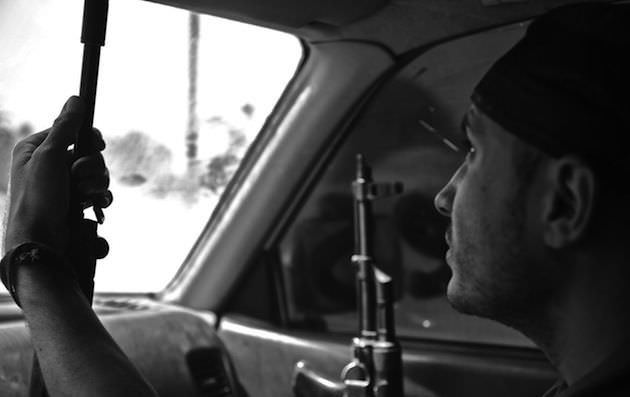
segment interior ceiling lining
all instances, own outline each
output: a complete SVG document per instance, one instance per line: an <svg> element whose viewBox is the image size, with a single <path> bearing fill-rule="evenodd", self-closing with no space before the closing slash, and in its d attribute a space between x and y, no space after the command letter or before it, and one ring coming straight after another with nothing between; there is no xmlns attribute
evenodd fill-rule
<svg viewBox="0 0 630 397"><path fill-rule="evenodd" d="M372 16L343 27L328 30L320 29L311 33L312 37L319 35L319 39L334 39L359 40L379 42L398 55L416 48L473 32L529 19L561 5L582 2L584 0L532 0L522 3L506 3L494 6L484 6L480 0L395 0Z"/></svg>
<svg viewBox="0 0 630 397"><path fill-rule="evenodd" d="M334 26L344 26L372 14L377 10L385 5L388 0L318 0L312 1L284 0L147 0L206 14L269 26L283 27L285 29L298 29L312 23L321 23Z"/></svg>
<svg viewBox="0 0 630 397"><path fill-rule="evenodd" d="M332 0L268 0L263 2L259 0L147 0L194 11L272 28L295 34L308 41L358 40L378 43L386 47L395 54L401 54L416 48L465 34L529 19L548 10L566 4L580 2L584 0L528 0L523 2L499 1L490 7L485 0ZM611 0L598 0L605 3Z"/></svg>

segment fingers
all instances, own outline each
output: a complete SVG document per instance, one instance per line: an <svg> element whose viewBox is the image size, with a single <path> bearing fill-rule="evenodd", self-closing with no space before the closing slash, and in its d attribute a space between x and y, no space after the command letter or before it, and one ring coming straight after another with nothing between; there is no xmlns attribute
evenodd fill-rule
<svg viewBox="0 0 630 397"><path fill-rule="evenodd" d="M14 148L13 153L14 165L24 165L32 156L35 151L40 147L43 149L58 149L65 152L69 146L75 143L77 135L83 123L85 114L85 106L81 98L72 95L66 102L57 118L54 122L52 127L44 131L29 136L20 141ZM105 149L105 142L101 133L98 129L93 128L93 146L97 151L101 151Z"/></svg>
<svg viewBox="0 0 630 397"><path fill-rule="evenodd" d="M98 259L102 259L106 257L109 252L109 245L106 239L105 239L101 237L97 237L95 244L94 252L94 256Z"/></svg>
<svg viewBox="0 0 630 397"><path fill-rule="evenodd" d="M99 152L92 155L83 157L75 161L71 168L72 179L77 193L79 196L79 201L84 203L84 206L96 205L102 208L106 208L111 204L113 197L111 193L108 189L110 180L108 171L105 165L103 157Z"/></svg>
<svg viewBox="0 0 630 397"><path fill-rule="evenodd" d="M106 166L101 152L106 146L105 141L99 129L93 128L91 136L92 140L92 147L96 152L92 154L81 157L75 160L73 158L76 153L68 152L72 164L71 168L71 172L75 194L79 195L78 200L84 209L93 206L100 208L106 208L111 205L113 198L113 194L108 189L110 181L109 172Z"/></svg>
<svg viewBox="0 0 630 397"><path fill-rule="evenodd" d="M99 196L93 197L93 204L101 208L106 208L110 206L113 201L113 195L111 191L108 190Z"/></svg>
<svg viewBox="0 0 630 397"><path fill-rule="evenodd" d="M113 201L113 195L111 191L107 190L107 191L92 195L83 195L81 202L82 208L86 209L93 206L102 209L109 207Z"/></svg>
<svg viewBox="0 0 630 397"><path fill-rule="evenodd" d="M62 150L65 152L70 145L73 144L84 120L85 112L85 106L82 100L78 96L73 96L68 99L63 108L60 114L54 122L41 146L48 149Z"/></svg>
<svg viewBox="0 0 630 397"><path fill-rule="evenodd" d="M13 159L14 166L23 166L31 157L33 153L41 144L45 140L49 133L49 129L41 132L30 135L18 142L15 146L13 150Z"/></svg>
<svg viewBox="0 0 630 397"><path fill-rule="evenodd" d="M44 131L32 134L22 139L16 146L18 151L20 147L24 148L31 147L38 147L45 140L51 130L49 129L44 130Z"/></svg>
<svg viewBox="0 0 630 397"><path fill-rule="evenodd" d="M93 142L93 146L97 152L98 150L99 152L104 150L106 146L106 144L101 132L97 128L93 128L93 136L92 134Z"/></svg>

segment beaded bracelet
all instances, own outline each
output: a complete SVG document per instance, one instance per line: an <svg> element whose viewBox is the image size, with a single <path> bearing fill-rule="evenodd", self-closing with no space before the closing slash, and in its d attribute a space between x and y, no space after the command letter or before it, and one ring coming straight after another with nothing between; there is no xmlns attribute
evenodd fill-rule
<svg viewBox="0 0 630 397"><path fill-rule="evenodd" d="M53 267L62 265L64 262L60 256L53 250L45 245L33 242L27 242L21 244L7 252L0 262L0 279L7 289L16 304L21 307L17 294L16 283L16 274L18 268L28 266L39 266L43 265Z"/></svg>

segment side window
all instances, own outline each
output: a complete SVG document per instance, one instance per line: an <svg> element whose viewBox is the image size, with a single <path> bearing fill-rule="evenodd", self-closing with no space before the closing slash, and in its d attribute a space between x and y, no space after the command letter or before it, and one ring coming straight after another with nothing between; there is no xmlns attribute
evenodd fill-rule
<svg viewBox="0 0 630 397"><path fill-rule="evenodd" d="M209 218L222 193L285 87L293 76L302 55L301 45L295 37L271 30L208 16L193 15L183 10L148 2L111 0L106 45L102 51L95 124L103 133L108 146L104 154L110 170L114 203L106 211L106 221L98 232L110 242L110 253L97 267L96 290L106 292L159 292L173 277ZM0 2L0 209L4 213L11 148L19 138L49 127L67 97L78 93L82 48L79 40L83 0L52 0L45 2Z"/></svg>
<svg viewBox="0 0 630 397"><path fill-rule="evenodd" d="M445 296L445 289L450 277L450 270L444 260L446 249L444 236L448 221L436 211L433 205L433 197L447 182L463 158L442 142L440 135L455 140L459 139L460 121L469 104L469 98L474 85L492 62L512 45L523 33L523 26L518 25L471 36L442 44L423 53L407 65L381 89L361 116L313 191L280 244L279 248L287 294L290 321L296 326L336 332L357 332L354 269L350 262L353 248L353 212L350 185L355 173L355 155L362 152L373 169L374 180L386 182L401 181L405 186L405 191L401 196L374 201L374 255L378 266L394 277L397 301L396 306L397 333L404 337L409 337L522 346L530 346L530 342L514 331L493 322L459 314L451 308Z"/></svg>

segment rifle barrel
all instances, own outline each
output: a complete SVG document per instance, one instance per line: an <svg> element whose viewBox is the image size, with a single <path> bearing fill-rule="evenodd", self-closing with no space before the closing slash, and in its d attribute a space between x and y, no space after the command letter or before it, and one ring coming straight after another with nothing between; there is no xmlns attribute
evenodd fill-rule
<svg viewBox="0 0 630 397"><path fill-rule="evenodd" d="M353 183L354 203L355 254L352 260L358 266L357 273L357 303L359 307L359 334L368 339L375 339L377 334L376 315L376 297L374 272L370 249L372 211L369 191L372 181L371 170L365 161L363 156L359 154L356 159L356 178Z"/></svg>

